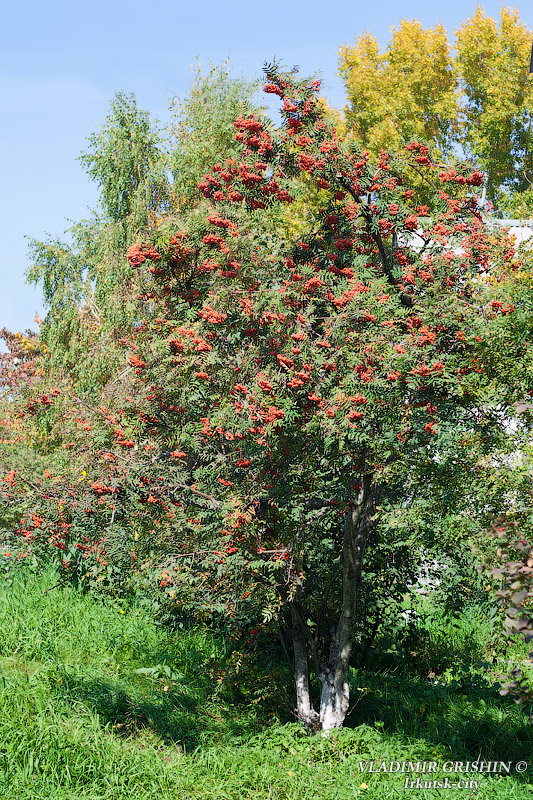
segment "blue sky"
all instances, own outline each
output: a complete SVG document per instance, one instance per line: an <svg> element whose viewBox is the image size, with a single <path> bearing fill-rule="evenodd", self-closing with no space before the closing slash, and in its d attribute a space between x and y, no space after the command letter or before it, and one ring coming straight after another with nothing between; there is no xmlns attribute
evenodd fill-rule
<svg viewBox="0 0 533 800"><path fill-rule="evenodd" d="M170 96L186 97L196 57L203 66L228 60L233 73L254 77L260 72L264 61L276 57L288 66L298 64L304 74L322 73L324 93L332 106L344 106L343 86L336 73L338 48L369 29L384 47L389 38L390 28L403 18L420 20L425 27L441 22L451 34L476 9L476 0L452 0L434 5L422 0L328 1L280 0L258 3L238 1L193 0L94 0L90 3L73 0L22 0L4 5L0 42L0 173L2 177L0 267L3 285L0 294L0 325L19 330L32 325L36 311L42 313L39 290L25 285L24 274L28 261L26 236L61 238L70 221L85 218L98 199L95 188L88 180L76 158L86 145L86 137L101 125L116 90L134 91L139 104L164 122ZM525 0L516 3L524 22L533 29L533 5ZM501 2L480 3L489 15L499 16Z"/></svg>

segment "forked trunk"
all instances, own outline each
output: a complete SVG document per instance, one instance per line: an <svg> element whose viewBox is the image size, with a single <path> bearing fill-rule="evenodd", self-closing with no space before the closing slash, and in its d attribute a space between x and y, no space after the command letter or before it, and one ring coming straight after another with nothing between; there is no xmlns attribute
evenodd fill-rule
<svg viewBox="0 0 533 800"><path fill-rule="evenodd" d="M353 642L358 591L361 578L365 548L374 525L374 517L382 490L381 484L372 483L372 476L365 476L354 506L346 513L344 529L342 591L342 606L339 621L332 633L329 662L322 666L320 676L321 691L320 704L320 718L321 728L325 731L341 727L349 709L349 665Z"/></svg>
<svg viewBox="0 0 533 800"><path fill-rule="evenodd" d="M342 726L349 709L349 665L353 641L358 590L360 582L365 548L374 524L373 520L382 490L381 485L372 483L372 476L366 476L356 501L345 517L343 550L342 605L338 623L333 628L328 662L319 668L320 696L320 708L318 714L312 706L309 683L308 651L309 633L296 605L291 605L294 642L294 658L298 717L311 731L320 728L325 732Z"/></svg>

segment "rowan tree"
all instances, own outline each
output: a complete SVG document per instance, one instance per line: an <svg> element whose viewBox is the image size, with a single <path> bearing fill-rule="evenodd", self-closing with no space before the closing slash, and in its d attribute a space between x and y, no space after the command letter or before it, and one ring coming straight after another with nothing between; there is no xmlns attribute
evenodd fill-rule
<svg viewBox="0 0 533 800"><path fill-rule="evenodd" d="M505 354L493 352L491 336L516 309L497 295L494 282L517 267L511 241L486 230L473 197L484 176L468 166L447 169L434 163L427 146L411 141L397 157L381 152L379 159L341 142L318 97L319 82L302 80L267 66L265 91L281 97L283 124L279 130L259 114L240 115L234 123L238 155L216 163L198 186L205 199L178 222L173 217L127 250L140 287L137 321L124 341L129 378L111 381L100 405L55 392L26 399L22 411L29 418L56 413L70 424L72 461L79 478L62 487L41 482L34 504L20 524L21 535L33 543L44 539L58 549L66 565L92 558L109 567L111 537L120 534L134 563L138 545L165 540L172 555L161 585L185 604L208 606L243 624L263 609L265 619L278 622L282 642L294 665L297 716L309 729L340 727L349 709L349 669L365 555L392 503L397 514L418 495L430 502L435 486L446 487L457 464L470 479L462 493L478 492L488 455L500 441L509 397L492 379ZM306 232L291 240L277 224L281 212L312 185L322 202L310 204ZM18 474L8 474L7 494L21 492ZM444 510L456 501L459 489L439 497ZM430 204L421 204L415 188L422 183ZM318 698L314 698L310 670L315 670Z"/></svg>
<svg viewBox="0 0 533 800"><path fill-rule="evenodd" d="M248 598L247 583L271 598L271 609L288 627L293 650L298 717L308 725L327 729L341 725L348 710L348 672L364 553L387 495L416 473L420 480L453 444L478 457L492 445L502 416L490 378L496 356L490 348L490 328L515 309L483 291L488 276L513 268L514 249L485 229L472 195L483 179L479 171L436 167L424 145L410 142L399 159L383 153L375 164L366 153L342 146L317 97L318 82L302 82L268 67L265 91L281 96L284 124L279 132L254 114L234 121L242 157L217 164L199 185L208 203L179 230L171 225L150 242L130 247L129 261L145 272L146 317L134 333L128 362L147 388L140 411L144 424L140 459L135 435L117 434L132 454L132 471L147 483L144 504L173 517L178 546L200 558L201 572L213 565L210 600L229 594L231 614ZM322 192L322 207L309 215L307 234L292 242L280 239L272 222L281 204L290 204L304 173ZM432 188L432 208L420 205L411 187L413 173ZM320 685L319 711L313 708L309 680L309 658L314 662ZM124 416L138 433L138 411L134 401Z"/></svg>

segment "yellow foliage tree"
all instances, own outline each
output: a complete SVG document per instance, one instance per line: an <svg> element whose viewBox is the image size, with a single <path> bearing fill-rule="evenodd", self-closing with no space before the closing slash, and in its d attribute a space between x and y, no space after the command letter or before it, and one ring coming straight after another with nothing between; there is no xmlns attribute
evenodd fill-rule
<svg viewBox="0 0 533 800"><path fill-rule="evenodd" d="M533 34L522 22L516 9L502 8L500 25L478 6L473 16L458 29L456 42L457 54L455 61L464 95L463 109L464 119L463 144L466 152L477 159L487 174L487 189L490 197L511 192L523 192L529 188L533 179L533 137L530 129L532 105L532 85L528 75L529 60Z"/></svg>
<svg viewBox="0 0 533 800"><path fill-rule="evenodd" d="M360 144L376 155L381 148L393 150L414 139L432 142L440 153L471 157L485 170L487 196L497 201L504 210L511 213L533 211L533 136L531 132L532 79L528 77L529 57L533 33L521 20L517 10L503 7L499 21L489 17L479 5L473 15L456 32L453 55L446 32L442 26L424 29L419 22L402 20L398 28L393 28L391 41L382 52L374 36L365 32L353 44L340 47L339 70L345 84L348 100L345 112L348 131Z"/></svg>
<svg viewBox="0 0 533 800"><path fill-rule="evenodd" d="M349 103L346 109L346 121L355 136L363 146L376 154L382 148L393 150L412 140L430 140L443 152L448 151L458 132L458 113L459 99L456 74L453 67L449 44L445 29L439 24L433 29L424 29L418 21L401 20L399 28L392 28L392 39L385 51L381 52L377 40L368 32L359 37L354 45L340 47L340 73L345 83Z"/></svg>

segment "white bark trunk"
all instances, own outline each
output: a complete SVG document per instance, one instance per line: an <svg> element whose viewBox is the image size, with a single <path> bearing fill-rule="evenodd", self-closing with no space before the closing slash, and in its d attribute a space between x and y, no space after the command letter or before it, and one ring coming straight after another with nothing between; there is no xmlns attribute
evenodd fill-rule
<svg viewBox="0 0 533 800"><path fill-rule="evenodd" d="M353 642L357 596L362 571L364 551L373 526L373 519L381 492L381 485L372 483L372 476L366 476L354 506L347 514L345 520L343 555L343 589L342 608L338 624L332 633L332 638L329 662L321 668L320 681L321 687L320 710L320 722L323 732L341 727L349 709L349 663Z"/></svg>
<svg viewBox="0 0 533 800"><path fill-rule="evenodd" d="M382 489L381 485L372 483L372 475L364 477L362 487L353 506L346 514L344 530L342 590L342 605L338 623L332 630L331 643L328 662L319 668L317 650L313 649L320 685L320 713L313 708L309 678L309 654L311 639L307 624L307 619L300 605L302 586L298 585L294 599L289 604L292 624L297 717L312 733L320 728L325 732L341 727L349 710L349 664L353 641L358 587L360 582L365 547L374 524L373 519Z"/></svg>
<svg viewBox="0 0 533 800"><path fill-rule="evenodd" d="M334 673L322 671L321 680L320 719L321 729L326 732L341 727L348 711L349 705L349 694L348 671L341 668Z"/></svg>
<svg viewBox="0 0 533 800"><path fill-rule="evenodd" d="M293 634L294 666L294 670L296 693L296 711L297 717L310 731L314 731L318 722L318 714L313 707L310 689L309 674L307 636L302 620L295 606L291 602L290 607L292 620Z"/></svg>

